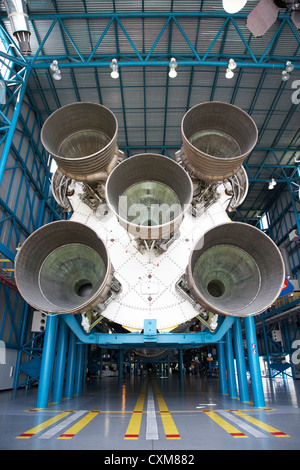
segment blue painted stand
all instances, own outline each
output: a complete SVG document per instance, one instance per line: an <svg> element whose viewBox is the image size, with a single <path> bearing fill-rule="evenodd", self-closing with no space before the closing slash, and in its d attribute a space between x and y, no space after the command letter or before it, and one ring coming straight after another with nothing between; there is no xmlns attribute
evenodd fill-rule
<svg viewBox="0 0 300 470"><path fill-rule="evenodd" d="M80 395L82 390L83 373L84 359L84 346L86 346L82 343L76 345L76 363L75 372L74 391L74 395Z"/></svg>
<svg viewBox="0 0 300 470"><path fill-rule="evenodd" d="M240 318L236 318L236 320L233 326L233 335L235 355L237 368L239 389L240 399L242 401L249 402L249 394L247 378L243 342L241 324Z"/></svg>
<svg viewBox="0 0 300 470"><path fill-rule="evenodd" d="M68 355L67 364L66 377L65 394L65 398L72 398L73 394L74 386L75 371L76 361L76 338L75 334L71 331L70 332L69 342Z"/></svg>
<svg viewBox="0 0 300 470"><path fill-rule="evenodd" d="M37 408L47 408L48 402L49 393L51 385L54 362L55 353L56 349L56 336L57 332L58 316L48 316L46 326L41 366L37 399Z"/></svg>
<svg viewBox="0 0 300 470"><path fill-rule="evenodd" d="M253 395L254 406L259 407L264 407L265 403L262 383L262 379L259 361L259 357L257 345L257 340L256 336L255 325L253 316L244 318L245 329L247 348L251 379L251 383Z"/></svg>
<svg viewBox="0 0 300 470"><path fill-rule="evenodd" d="M235 398L237 397L237 390L235 374L234 360L233 353L231 334L231 329L228 329L225 335L225 353L227 368L228 383L229 395L230 397Z"/></svg>
<svg viewBox="0 0 300 470"><path fill-rule="evenodd" d="M59 403L62 401L62 397L64 381L64 377L66 356L68 340L69 329L64 321L60 320L59 325L59 331L58 346L56 362L55 369L55 375L52 400L55 403Z"/></svg>
<svg viewBox="0 0 300 470"><path fill-rule="evenodd" d="M216 346L217 346L218 364L219 375L220 387L220 393L225 394L229 393L228 392L227 384L226 371L226 364L225 360L224 343L222 342L218 342Z"/></svg>

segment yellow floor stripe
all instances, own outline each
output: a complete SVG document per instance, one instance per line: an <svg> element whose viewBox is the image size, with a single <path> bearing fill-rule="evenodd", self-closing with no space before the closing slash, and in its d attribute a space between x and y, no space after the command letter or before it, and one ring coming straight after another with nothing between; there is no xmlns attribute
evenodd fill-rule
<svg viewBox="0 0 300 470"><path fill-rule="evenodd" d="M73 411L67 411L61 413L54 417L48 420L18 436L15 438L29 438L41 431L52 425L54 423L69 415Z"/></svg>
<svg viewBox="0 0 300 470"><path fill-rule="evenodd" d="M82 429L93 419L101 412L97 410L98 411L91 411L84 417L78 422L75 424L64 433L59 436L58 439L71 439Z"/></svg>
<svg viewBox="0 0 300 470"><path fill-rule="evenodd" d="M291 437L286 434L267 424L255 418L248 415L249 414L244 413L241 411L231 411L234 413L239 416L243 418L260 428L264 430L277 437Z"/></svg>
<svg viewBox="0 0 300 470"><path fill-rule="evenodd" d="M236 438L245 438L249 437L247 436L228 422L219 416L213 411L208 410L203 412L219 425L232 436Z"/></svg>
<svg viewBox="0 0 300 470"><path fill-rule="evenodd" d="M181 439L180 435L171 415L171 414L160 391L155 381L154 384L154 388L156 395L161 416L164 429L165 433L167 439Z"/></svg>
<svg viewBox="0 0 300 470"><path fill-rule="evenodd" d="M124 439L129 440L134 440L139 438L140 429L143 411L144 402L145 398L145 392L146 384L144 383L137 401L131 418L127 429L125 435Z"/></svg>

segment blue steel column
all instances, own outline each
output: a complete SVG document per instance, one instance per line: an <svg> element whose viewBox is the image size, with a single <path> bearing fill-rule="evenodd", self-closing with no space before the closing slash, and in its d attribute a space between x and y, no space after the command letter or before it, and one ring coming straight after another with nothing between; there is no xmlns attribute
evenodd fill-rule
<svg viewBox="0 0 300 470"><path fill-rule="evenodd" d="M82 390L83 369L84 357L84 343L80 343L76 345L76 369L75 374L74 391L74 395L80 395Z"/></svg>
<svg viewBox="0 0 300 470"><path fill-rule="evenodd" d="M182 349L178 349L178 365L179 375L180 379L183 379L183 353Z"/></svg>
<svg viewBox="0 0 300 470"><path fill-rule="evenodd" d="M245 330L247 346L250 371L251 379L251 383L253 395L254 406L259 407L265 407L264 393L263 392L262 381L257 344L255 325L253 316L249 316L244 318Z"/></svg>
<svg viewBox="0 0 300 470"><path fill-rule="evenodd" d="M216 346L217 346L218 366L219 373L220 389L220 393L223 394L227 394L228 392L227 384L226 371L226 366L224 348L224 343L222 342L218 342Z"/></svg>
<svg viewBox="0 0 300 470"><path fill-rule="evenodd" d="M227 368L228 384L229 392L229 396L233 398L237 398L237 389L235 375L234 361L232 344L231 333L231 329L230 329L226 332L225 337L225 352Z"/></svg>
<svg viewBox="0 0 300 470"><path fill-rule="evenodd" d="M67 368L66 375L65 394L65 398L72 398L73 394L74 386L74 377L75 373L76 357L76 338L75 334L71 331L70 330L69 343L68 351Z"/></svg>
<svg viewBox="0 0 300 470"><path fill-rule="evenodd" d="M58 347L56 361L55 369L55 373L52 402L56 403L60 403L62 400L62 396L64 380L65 367L67 347L68 335L69 329L66 323L61 319L59 325L59 330Z"/></svg>
<svg viewBox="0 0 300 470"><path fill-rule="evenodd" d="M22 346L24 343L24 341L27 330L28 325L27 324L29 308L29 306L24 300L23 302L23 306L21 319L22 323L19 344L21 346L18 352L16 364L16 370L14 379L13 388L15 391L18 387L18 383L19 377L20 367L23 351Z"/></svg>
<svg viewBox="0 0 300 470"><path fill-rule="evenodd" d="M49 315L47 319L44 341L40 374L39 381L37 400L37 408L47 408L48 402L49 393L51 386L53 368L54 364L54 360L56 348L56 344L57 324L58 320L57 316L53 316Z"/></svg>
<svg viewBox="0 0 300 470"><path fill-rule="evenodd" d="M249 402L249 394L247 378L244 352L243 343L242 332L240 318L236 318L236 320L233 326L233 334L235 354L236 361L237 367L238 378L240 399L242 401Z"/></svg>
<svg viewBox="0 0 300 470"><path fill-rule="evenodd" d="M5 139L5 142L0 161L0 186L2 181L5 169L6 164L10 150L12 142L19 116L24 96L26 89L27 82L30 74L31 69L26 69L24 73L23 79L23 83L20 85L20 89L17 98L16 104L14 110L13 115L10 122L10 126Z"/></svg>

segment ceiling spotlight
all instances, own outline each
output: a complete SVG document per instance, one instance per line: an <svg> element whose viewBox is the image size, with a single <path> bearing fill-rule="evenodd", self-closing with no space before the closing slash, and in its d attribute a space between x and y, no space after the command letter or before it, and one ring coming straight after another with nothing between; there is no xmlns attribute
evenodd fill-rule
<svg viewBox="0 0 300 470"><path fill-rule="evenodd" d="M58 61L57 60L53 60L53 61L50 65L50 69L52 73L52 77L56 80L61 80L61 73L58 65Z"/></svg>
<svg viewBox="0 0 300 470"><path fill-rule="evenodd" d="M269 182L269 187L268 185L269 190L272 190L276 185L277 184L275 180L273 178L272 181Z"/></svg>
<svg viewBox="0 0 300 470"><path fill-rule="evenodd" d="M295 68L293 64L289 61L287 61L286 64L286 69L284 69L288 72L292 72L294 69Z"/></svg>
<svg viewBox="0 0 300 470"><path fill-rule="evenodd" d="M227 79L231 79L234 75L234 72L229 68L227 68L225 75L225 76Z"/></svg>
<svg viewBox="0 0 300 470"><path fill-rule="evenodd" d="M58 71L59 69L58 65L58 61L57 60L53 60L53 61L50 65L50 70L54 72Z"/></svg>
<svg viewBox="0 0 300 470"><path fill-rule="evenodd" d="M112 68L111 76L112 78L117 79L119 76L118 68L118 64L116 59L112 59L110 66L111 70Z"/></svg>
<svg viewBox="0 0 300 470"><path fill-rule="evenodd" d="M282 81L286 81L290 78L290 74L285 70L283 70L282 73Z"/></svg>
<svg viewBox="0 0 300 470"><path fill-rule="evenodd" d="M224 10L228 13L232 13L231 14L239 12L246 4L247 2L247 0L222 0Z"/></svg>
<svg viewBox="0 0 300 470"><path fill-rule="evenodd" d="M234 59L230 59L229 61L228 68L232 70L234 70L237 66L236 61L235 63Z"/></svg>
<svg viewBox="0 0 300 470"><path fill-rule="evenodd" d="M169 64L170 69L169 72L169 77L171 78L175 78L177 75L176 69L177 65L178 65L176 60L175 58L171 58Z"/></svg>
<svg viewBox="0 0 300 470"><path fill-rule="evenodd" d="M56 71L55 71L53 75L52 75L55 80L61 80L61 73L59 69Z"/></svg>

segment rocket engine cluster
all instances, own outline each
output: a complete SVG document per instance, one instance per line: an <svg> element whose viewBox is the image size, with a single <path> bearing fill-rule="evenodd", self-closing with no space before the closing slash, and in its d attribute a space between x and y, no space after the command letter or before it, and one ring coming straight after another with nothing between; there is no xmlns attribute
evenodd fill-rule
<svg viewBox="0 0 300 470"><path fill-rule="evenodd" d="M18 251L15 263L16 284L23 298L34 308L47 313L68 314L81 314L83 327L87 333L102 321L122 327L126 331L143 331L144 319L156 319L157 331L182 331L197 318L204 328L216 329L218 316L229 315L243 317L260 313L273 303L281 292L285 277L284 263L279 249L265 233L248 224L231 221L230 215L245 199L248 189L248 178L242 163L257 143L257 128L251 117L238 107L222 102L205 102L192 107L183 117L181 125L182 146L176 153L174 159L155 153L145 153L126 158L118 146L118 123L114 114L107 108L99 104L83 102L68 105L56 110L44 123L41 134L42 144L58 165L51 182L53 195L57 202L68 214L69 219L52 222L41 227L29 236Z"/></svg>

